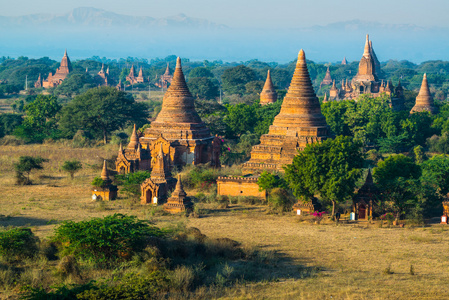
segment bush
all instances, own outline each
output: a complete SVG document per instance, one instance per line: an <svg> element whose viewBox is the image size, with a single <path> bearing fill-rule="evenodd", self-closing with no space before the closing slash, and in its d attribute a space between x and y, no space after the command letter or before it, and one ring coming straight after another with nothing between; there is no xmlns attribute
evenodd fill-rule
<svg viewBox="0 0 449 300"><path fill-rule="evenodd" d="M153 236L160 236L161 232L155 227L149 225L133 216L127 216L120 214L116 214L102 218L94 218L90 220L78 222L68 221L63 222L55 231L54 241L58 243L61 249L62 254L72 254L77 257L91 261L100 265L108 266L119 261L129 260L133 255L144 250L147 245L149 238Z"/></svg>
<svg viewBox="0 0 449 300"><path fill-rule="evenodd" d="M27 258L33 257L37 254L38 250L38 238L32 233L31 229L27 228L14 228L9 230L0 232L0 255L6 259L11 260Z"/></svg>
<svg viewBox="0 0 449 300"><path fill-rule="evenodd" d="M91 183L92 186L100 188L104 187L106 183L105 182L101 177L95 177Z"/></svg>
<svg viewBox="0 0 449 300"><path fill-rule="evenodd" d="M49 160L39 157L26 156L22 156L19 158L19 162L14 164L14 165L16 172L17 184L22 185L31 184L31 181L29 177L32 170L37 169L43 169L42 163L47 161ZM24 174L25 172L26 176Z"/></svg>
<svg viewBox="0 0 449 300"><path fill-rule="evenodd" d="M75 173L82 169L82 165L80 161L76 160L73 160L69 161L65 161L61 168L66 172L68 172L70 175L72 180L73 178Z"/></svg>
<svg viewBox="0 0 449 300"><path fill-rule="evenodd" d="M126 193L130 196L132 197L139 196L141 192L140 187L141 185L146 179L151 177L151 172L149 171L138 171L136 172L130 173L123 175L116 175L115 178L117 185L123 186L121 190Z"/></svg>
<svg viewBox="0 0 449 300"><path fill-rule="evenodd" d="M294 203L295 203L295 199L290 194L287 190L280 188L276 188L271 191L271 192L268 198L269 205L275 210L282 212L290 211L291 210Z"/></svg>

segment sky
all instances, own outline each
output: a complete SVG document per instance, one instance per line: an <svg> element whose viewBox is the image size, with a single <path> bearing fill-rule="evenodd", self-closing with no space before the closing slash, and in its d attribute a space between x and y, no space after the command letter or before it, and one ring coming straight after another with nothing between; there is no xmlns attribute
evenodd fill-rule
<svg viewBox="0 0 449 300"><path fill-rule="evenodd" d="M194 0L129 0L125 1L111 0L47 0L43 1L29 0L0 0L0 16L16 16L39 13L63 14L75 8L84 6L103 9L117 13L136 16L165 17L183 13L191 17L201 18L235 28L291 28L306 27L316 25L325 25L336 22L357 19L361 19L365 21L375 21L387 24L412 24L423 26L449 27L449 19L447 15L449 4L449 0L377 0L373 1L347 0L342 1L332 0Z"/></svg>

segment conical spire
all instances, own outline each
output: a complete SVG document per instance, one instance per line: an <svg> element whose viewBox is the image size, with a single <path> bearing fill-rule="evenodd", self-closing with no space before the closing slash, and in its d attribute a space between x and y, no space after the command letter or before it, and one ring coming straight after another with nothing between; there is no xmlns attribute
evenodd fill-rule
<svg viewBox="0 0 449 300"><path fill-rule="evenodd" d="M108 173L106 160L104 160L103 168L101 174L101 179L104 181L109 181L110 179L109 180L109 175Z"/></svg>
<svg viewBox="0 0 449 300"><path fill-rule="evenodd" d="M433 99L431 96L426 74L424 74L422 83L418 96L417 95L415 106L412 108L411 113L424 111L428 111L434 114L437 112L437 108L434 105Z"/></svg>
<svg viewBox="0 0 449 300"><path fill-rule="evenodd" d="M135 76L134 75L134 66L133 64L131 68L128 76L131 77Z"/></svg>
<svg viewBox="0 0 449 300"><path fill-rule="evenodd" d="M323 101L323 103L327 103L328 102L327 93L325 93Z"/></svg>
<svg viewBox="0 0 449 300"><path fill-rule="evenodd" d="M366 176L365 184L370 184L370 185L374 184L373 177L372 178L371 168L369 168L368 171L367 178Z"/></svg>
<svg viewBox="0 0 449 300"><path fill-rule="evenodd" d="M163 179L170 176L167 172L166 173L167 169L165 163L165 155L163 151L163 146L161 142L158 154L156 157L155 163L152 167L152 169L151 178L156 179Z"/></svg>
<svg viewBox="0 0 449 300"><path fill-rule="evenodd" d="M343 58L345 59L343 59L341 64L344 65L348 64L347 63L346 57Z"/></svg>
<svg viewBox="0 0 449 300"><path fill-rule="evenodd" d="M99 72L104 72L104 63L102 63L101 71Z"/></svg>
<svg viewBox="0 0 449 300"><path fill-rule="evenodd" d="M72 71L72 66L69 58L67 54L67 49L65 49L65 52L60 64L60 66L57 70L55 75L58 74L70 74L68 73Z"/></svg>
<svg viewBox="0 0 449 300"><path fill-rule="evenodd" d="M366 36L366 40L364 50L363 57L367 58L371 56L370 45L369 39L369 35L367 34Z"/></svg>
<svg viewBox="0 0 449 300"><path fill-rule="evenodd" d="M179 174L178 173L178 178L175 189L172 193L172 195L171 197L183 198L187 196L186 192L184 191L181 179L181 175Z"/></svg>
<svg viewBox="0 0 449 300"><path fill-rule="evenodd" d="M277 93L274 87L271 79L270 70L268 70L267 75L267 77L262 91L260 95L260 104L262 105L276 102L277 100Z"/></svg>
<svg viewBox="0 0 449 300"><path fill-rule="evenodd" d="M336 90L337 89L336 86L335 80L333 80L333 84L332 85L331 90Z"/></svg>
<svg viewBox="0 0 449 300"><path fill-rule="evenodd" d="M164 96L163 101L162 108L156 119L153 123L160 123L164 122L175 123L202 123L202 122L194 107L194 100L186 84L181 64L181 60L178 56L172 82Z"/></svg>
<svg viewBox="0 0 449 300"><path fill-rule="evenodd" d="M274 118L273 126L276 126L290 128L298 128L297 130L302 127L320 127L322 126L327 128L327 124L325 118L321 112L319 101L315 94L309 74L304 51L302 49L299 53L295 71L287 94L284 99L280 113Z"/></svg>
<svg viewBox="0 0 449 300"><path fill-rule="evenodd" d="M170 75L169 63L167 61L167 65L164 75L168 75L166 76Z"/></svg>
<svg viewBox="0 0 449 300"><path fill-rule="evenodd" d="M120 141L119 152L119 153L123 153L123 149L122 144Z"/></svg>
<svg viewBox="0 0 449 300"><path fill-rule="evenodd" d="M141 66L140 68L138 76L140 77L143 77L143 71Z"/></svg>
<svg viewBox="0 0 449 300"><path fill-rule="evenodd" d="M68 56L67 53L67 49L65 49L65 51L64 56L67 57Z"/></svg>
<svg viewBox="0 0 449 300"><path fill-rule="evenodd" d="M136 127L136 126L134 123L133 131L131 135L130 142L127 148L130 149L136 149L138 146L139 142L139 138L137 134Z"/></svg>

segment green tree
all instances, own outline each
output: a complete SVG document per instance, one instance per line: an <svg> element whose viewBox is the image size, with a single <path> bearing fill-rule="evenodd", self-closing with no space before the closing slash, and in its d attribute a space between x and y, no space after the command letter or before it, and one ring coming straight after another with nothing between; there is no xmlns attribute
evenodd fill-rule
<svg viewBox="0 0 449 300"><path fill-rule="evenodd" d="M396 220L408 213L419 204L418 202L418 198L420 191L420 186L419 179L421 175L421 167L415 163L413 159L400 154L398 155L392 155L383 161L379 161L378 166L373 171L373 176L378 185L381 190L382 196L382 203L379 203L387 210L395 214Z"/></svg>
<svg viewBox="0 0 449 300"><path fill-rule="evenodd" d="M257 79L254 70L243 65L239 65L239 66L227 69L223 72L222 79L222 86L224 91L230 94L240 94L240 95L244 94L246 90L245 86L248 82L253 81Z"/></svg>
<svg viewBox="0 0 449 300"><path fill-rule="evenodd" d="M206 77L195 77L190 79L189 78L188 85L189 89L192 94L193 95L197 98L202 99L214 99L219 96L219 92L218 88L211 79L210 79Z"/></svg>
<svg viewBox="0 0 449 300"><path fill-rule="evenodd" d="M23 156L19 157L19 162L14 164L18 181L17 183L20 184L31 184L30 175L31 171L34 170L43 169L42 163L48 161L48 160L41 157ZM26 175L26 177L23 176L24 172Z"/></svg>
<svg viewBox="0 0 449 300"><path fill-rule="evenodd" d="M84 130L98 137L102 136L105 144L108 142L108 135L115 130L122 129L133 122L139 127L146 123L148 114L146 105L142 103L136 103L130 95L111 87L100 87L91 89L84 93L76 97L67 105L63 109L61 113L60 127L66 137L71 137L79 130Z"/></svg>
<svg viewBox="0 0 449 300"><path fill-rule="evenodd" d="M288 185L284 178L280 174L276 174L270 173L264 170L261 174L257 182L260 191L267 190L268 192L275 188L280 188L287 189Z"/></svg>
<svg viewBox="0 0 449 300"><path fill-rule="evenodd" d="M0 255L7 260L13 260L18 259L31 258L35 256L38 252L38 248L37 244L39 240L32 232L30 228L12 228L12 229L0 231Z"/></svg>
<svg viewBox="0 0 449 300"><path fill-rule="evenodd" d="M361 170L364 160L361 144L357 142L353 142L350 137L339 136L333 140L329 139L319 143L307 145L304 150L294 157L292 164L284 167L285 171L285 178L294 192L295 196L300 197L309 202L315 194L319 194L323 200L329 200L332 204L332 216L334 216L337 204L341 203L349 199L353 196L357 181L361 175Z"/></svg>
<svg viewBox="0 0 449 300"><path fill-rule="evenodd" d="M65 161L61 168L66 172L70 174L72 180L74 178L74 174L78 172L78 171L82 169L82 165L80 161L76 160L72 160L68 161Z"/></svg>
<svg viewBox="0 0 449 300"><path fill-rule="evenodd" d="M195 67L197 68L193 68L189 73L189 78L201 77L212 78L214 77L213 73L207 68L203 67Z"/></svg>
<svg viewBox="0 0 449 300"><path fill-rule="evenodd" d="M21 125L16 128L13 134L28 141L41 141L47 137L55 138L59 137L59 132L57 128L58 115L56 114L60 111L61 107L55 96L38 95L34 101L25 106L25 117Z"/></svg>
<svg viewBox="0 0 449 300"><path fill-rule="evenodd" d="M65 80L59 85L55 88L54 93L56 95L64 95L68 97L72 97L73 95L80 94L84 92L93 87L98 86L94 79L89 74L85 73L73 73L69 74Z"/></svg>
<svg viewBox="0 0 449 300"><path fill-rule="evenodd" d="M225 105L228 110L227 114L224 120L227 126L227 137L234 137L239 136L244 133L248 131L252 131L257 121L256 109L256 105L249 105L241 103L236 105Z"/></svg>

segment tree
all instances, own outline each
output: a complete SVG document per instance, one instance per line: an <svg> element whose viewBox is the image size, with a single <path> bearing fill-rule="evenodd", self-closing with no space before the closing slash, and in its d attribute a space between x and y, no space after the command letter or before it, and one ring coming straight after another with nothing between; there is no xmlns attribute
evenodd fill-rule
<svg viewBox="0 0 449 300"><path fill-rule="evenodd" d="M257 116L255 112L256 105L249 105L241 103L236 105L227 105L228 112L224 120L227 126L227 136L230 137L235 136L239 136L244 133L248 131L252 131L257 121Z"/></svg>
<svg viewBox="0 0 449 300"><path fill-rule="evenodd" d="M223 72L222 79L222 86L224 91L230 94L240 94L240 95L244 94L246 90L245 86L248 82L252 81L257 80L254 70L243 65L239 65L239 66L227 69Z"/></svg>
<svg viewBox="0 0 449 300"><path fill-rule="evenodd" d="M25 140L34 141L41 141L47 137L56 138L59 136L59 132L57 128L57 123L58 119L57 114L60 111L61 107L56 97L47 95L38 95L34 101L25 106L25 117L21 125L16 128L13 134Z"/></svg>
<svg viewBox="0 0 449 300"><path fill-rule="evenodd" d="M197 97L195 98L206 99L214 99L219 96L219 92L218 88L211 79L210 79L206 77L197 77L189 79L188 84L189 89L192 94L193 95Z"/></svg>
<svg viewBox="0 0 449 300"><path fill-rule="evenodd" d="M420 192L420 186L419 179L421 175L421 167L415 163L413 159L400 154L398 155L392 155L383 161L379 161L378 166L373 171L373 176L381 191L382 197L382 201L381 205L395 214L396 219L409 212L418 205L418 196Z"/></svg>
<svg viewBox="0 0 449 300"><path fill-rule="evenodd" d="M189 78L202 77L213 78L214 76L212 72L208 69L204 67L195 67L197 68L193 68L189 73Z"/></svg>
<svg viewBox="0 0 449 300"><path fill-rule="evenodd" d="M97 85L94 79L88 73L82 72L84 73L73 73L69 74L65 80L59 85L55 88L54 93L56 95L64 95L68 97L71 97L76 94L80 94Z"/></svg>
<svg viewBox="0 0 449 300"><path fill-rule="evenodd" d="M84 130L98 137L102 136L105 144L108 142L108 136L111 131L121 129L133 122L139 127L146 123L148 114L146 105L142 103L136 103L130 95L111 87L100 87L91 89L84 93L76 97L67 105L63 109L61 113L60 127L65 136L72 137L79 130Z"/></svg>
<svg viewBox="0 0 449 300"><path fill-rule="evenodd" d="M335 140L328 139L320 143L306 145L304 150L294 157L292 164L284 167L285 171L285 178L294 192L295 196L300 197L309 202L315 194L319 194L323 200L329 200L332 204L332 217L335 213L336 205L350 199L353 195L357 181L361 175L361 170L364 161L364 157L360 143L354 141L349 137L338 136Z"/></svg>
<svg viewBox="0 0 449 300"><path fill-rule="evenodd" d="M76 160L72 160L70 161L65 161L61 168L65 171L69 173L72 179L74 178L74 174L80 170L82 169L82 165L80 161Z"/></svg>
<svg viewBox="0 0 449 300"><path fill-rule="evenodd" d="M17 179L17 183L26 185L31 184L30 175L31 171L36 169L43 169L42 163L47 161L49 160L39 157L26 156L22 156L19 158L19 162L14 164L15 169L16 171ZM22 174L26 173L26 177Z"/></svg>
<svg viewBox="0 0 449 300"><path fill-rule="evenodd" d="M260 191L266 190L269 191L275 188L279 188L286 189L288 188L288 185L284 178L278 174L268 173L270 172L264 171L263 171L260 176L257 182Z"/></svg>

